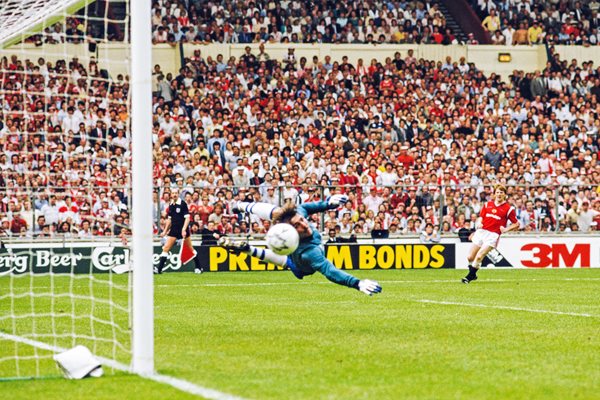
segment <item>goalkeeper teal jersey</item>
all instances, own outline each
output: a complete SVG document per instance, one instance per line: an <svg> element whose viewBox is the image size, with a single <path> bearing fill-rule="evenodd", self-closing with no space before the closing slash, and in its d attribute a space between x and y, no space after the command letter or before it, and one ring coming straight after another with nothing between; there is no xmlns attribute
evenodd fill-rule
<svg viewBox="0 0 600 400"><path fill-rule="evenodd" d="M288 257L287 264L297 278L301 279L307 275L311 275L318 271L332 282L354 288L358 288L358 279L336 268L325 256L324 250L321 237L315 226L310 224L313 232L311 236L300 240L298 248ZM298 213L304 217L308 217L309 215L328 210L330 206L324 201L301 204L297 209Z"/></svg>

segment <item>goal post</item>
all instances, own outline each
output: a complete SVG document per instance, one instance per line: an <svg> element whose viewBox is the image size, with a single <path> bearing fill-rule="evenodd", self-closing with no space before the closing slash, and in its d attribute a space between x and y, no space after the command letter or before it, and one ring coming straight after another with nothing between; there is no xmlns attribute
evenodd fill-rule
<svg viewBox="0 0 600 400"><path fill-rule="evenodd" d="M151 29L151 3L146 0L131 0L132 97L132 107L133 161L132 165L133 213L133 235L132 240L134 257L133 262L133 356L132 363L133 371L140 374L153 373L154 365L153 353L154 343L153 307L147 305L153 305L153 253L147 249L152 249L153 221L152 208L148 203L152 198L152 141L147 139L151 132L152 120L151 56L152 52Z"/></svg>
<svg viewBox="0 0 600 400"><path fill-rule="evenodd" d="M6 247L0 250L0 379L27 378L59 374L51 355L79 344L85 345L110 368L148 375L154 372L153 214L152 147L151 2L144 0L111 0L96 3L92 0L0 0L0 132L18 137L21 143L11 147L11 154L23 159L25 184L0 187L0 199L16 203L10 212L0 209L0 219L9 218L10 228L21 211L26 226L2 239ZM15 171L0 170L3 182L18 181ZM82 116L80 130L72 123L71 108ZM48 223L43 230L36 231L39 216L45 216ZM70 227L68 232L58 232L66 221ZM123 142L117 143L119 129L124 132ZM123 57L113 57L116 48ZM110 204L104 213L105 200ZM125 269L132 273L120 274Z"/></svg>

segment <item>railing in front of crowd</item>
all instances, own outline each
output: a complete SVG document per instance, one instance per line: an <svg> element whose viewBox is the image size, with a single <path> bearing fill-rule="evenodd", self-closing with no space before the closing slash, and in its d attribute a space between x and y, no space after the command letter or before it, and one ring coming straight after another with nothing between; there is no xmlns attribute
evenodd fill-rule
<svg viewBox="0 0 600 400"><path fill-rule="evenodd" d="M466 185L457 183L445 184L429 183L413 185L365 185L272 185L267 184L243 186L178 185L180 193L189 192L194 202L201 202L203 198L208 198L211 206L221 202L227 213L227 205L236 200L270 201L275 205L283 205L287 200L298 204L325 199L333 193L349 194L351 207L346 209L354 216L353 222L360 218L364 207L365 216L371 221L376 217L381 206L388 219L396 217L403 223L401 216L407 219L416 212L422 223L430 222L438 226L442 235L454 234L455 226L460 224L463 218L473 220L472 215L477 214L483 202L491 199L493 186L489 184ZM53 198L62 201L67 197L73 197L78 212L72 213L80 220L87 219L113 234L127 228L131 197L129 187L68 187L45 187L37 189L1 188L0 215L3 219L18 213L27 214L31 235L40 236L35 230L37 217L43 214L41 208ZM600 184L571 184L555 185L519 184L507 185L508 199L516 208L524 232L553 232L576 231L580 227L567 225L573 218L567 215L567 208L576 203L580 206L587 200L591 209L600 196ZM161 218L169 201L168 196L172 187L156 187L152 204L156 227L160 228ZM123 221L114 215L108 216L98 212L103 206L101 199L108 197L109 203L116 199L111 194L118 196L123 210ZM325 226L325 215L321 214L316 221L321 229ZM389 232L393 236L419 233L415 232ZM72 232L66 232L61 235L66 238L74 238ZM261 235L257 232L248 231L241 234ZM368 214L368 204L374 215ZM24 207L23 202L29 202L30 206ZM368 237L368 232L362 232L362 236Z"/></svg>
<svg viewBox="0 0 600 400"><path fill-rule="evenodd" d="M493 200L493 184L465 184L452 182L448 184L424 183L409 185L321 185L272 185L266 184L242 186L203 186L189 185L157 188L159 203L156 207L156 224L160 223L161 212L166 204L165 193L176 187L182 192L187 192L201 201L203 196L207 196L211 204L228 203L239 200L252 201L266 201L281 206L290 201L298 205L312 201L325 200L332 194L343 193L348 195L353 206L349 211L354 212L367 202L371 204L371 209L377 217L380 204L384 205L384 212L396 216L400 213L414 215L414 206L424 225L429 221L440 230L441 234L454 234L456 222L461 214L472 221L486 201ZM572 203L577 203L579 208L587 200L591 209L595 201L600 201L600 183L594 184L506 184L507 192L507 199L515 208L522 231L535 233L544 232L560 232L579 231L575 225L568 225L567 212ZM325 215L321 214L319 219L321 229L325 224ZM273 187L273 194L269 195L269 187ZM445 221L451 226L444 230ZM377 203L377 212L372 207ZM372 194L372 199L365 199Z"/></svg>

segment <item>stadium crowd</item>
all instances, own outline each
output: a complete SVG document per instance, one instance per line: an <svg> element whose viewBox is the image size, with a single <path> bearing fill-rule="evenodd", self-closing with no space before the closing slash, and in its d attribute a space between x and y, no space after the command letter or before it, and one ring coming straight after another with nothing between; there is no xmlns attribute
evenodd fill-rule
<svg viewBox="0 0 600 400"><path fill-rule="evenodd" d="M209 2L203 1L157 0L152 3L152 38L154 43L168 43L173 45L183 42L200 44L213 42L226 43L374 43L457 44L461 35L449 27L437 2L413 0L384 1L370 0L362 2L317 0L310 2L296 0L272 1L266 0ZM598 45L600 41L600 1L561 0L468 0L481 19L483 28L488 31L493 44L521 45L536 44L557 44ZM39 44L68 42L79 43L85 40L94 42L94 38L105 38L110 41L122 41L126 36L126 26L115 19L108 24L98 23L85 24L75 16L45 28L42 33L29 37L27 41ZM464 42L468 44L479 44L470 33ZM112 12L110 8L104 12Z"/></svg>
<svg viewBox="0 0 600 400"><path fill-rule="evenodd" d="M362 2L321 0L310 2L295 0L289 1L257 0L246 2L163 1L159 0L153 3L153 39L155 43L203 42L242 43L264 42L269 43L420 43L443 44L457 43L454 32L448 28L444 17L437 5L418 1L394 1L370 0Z"/></svg>
<svg viewBox="0 0 600 400"><path fill-rule="evenodd" d="M508 1L500 0L470 0L482 19L483 28L489 31L493 44L513 44L518 45L542 43L557 44L598 45L600 41L600 17L598 13L600 6L600 2L596 0L587 1L573 0L512 0Z"/></svg>
<svg viewBox="0 0 600 400"><path fill-rule="evenodd" d="M204 58L197 49L177 75L163 74L159 65L154 66L153 126L148 135L154 144L155 213L158 230L163 224L170 191L176 186L185 192L193 220L192 233L205 235L265 233L269 223L232 214L233 201L254 199L279 204L285 201L304 202L324 198L335 192L346 192L351 198L344 209L329 212L323 220L314 219L322 231L340 236L418 234L431 224L435 233L452 234L471 227L483 202L490 198L491 185L498 182L509 184L509 200L514 203L524 231L586 231L599 229L599 189L600 70L590 62L562 61L556 56L544 71L525 73L516 71L506 83L494 74L487 77L463 59L438 62L416 59L411 52L383 60L332 62L329 58L308 60L295 57L293 48L284 60L271 59L265 46L255 53L249 48L240 59ZM130 84L125 76L104 80L95 60L84 66L76 59L55 62L20 60L14 57L0 59L0 145L1 235L89 237L129 234L130 137L127 99Z"/></svg>

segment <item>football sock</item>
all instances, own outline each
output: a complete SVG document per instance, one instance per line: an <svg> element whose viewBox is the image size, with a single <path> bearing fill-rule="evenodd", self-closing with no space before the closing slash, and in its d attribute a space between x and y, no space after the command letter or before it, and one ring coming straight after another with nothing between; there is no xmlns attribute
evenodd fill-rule
<svg viewBox="0 0 600 400"><path fill-rule="evenodd" d="M160 256L158 270L160 272L162 272L168 256L168 253L164 252L162 252Z"/></svg>
<svg viewBox="0 0 600 400"><path fill-rule="evenodd" d="M198 252L194 258L195 268L198 269L202 270L203 269L200 262L200 256Z"/></svg>
<svg viewBox="0 0 600 400"><path fill-rule="evenodd" d="M275 254L272 250L263 248L258 248L251 245L247 253L263 261L275 264L275 265L282 266L286 265L287 256Z"/></svg>
<svg viewBox="0 0 600 400"><path fill-rule="evenodd" d="M278 207L268 203L256 202L238 202L237 205L239 209L245 212L250 213L256 215L262 219L271 220L273 210Z"/></svg>
<svg viewBox="0 0 600 400"><path fill-rule="evenodd" d="M477 269L469 265L469 271L468 276L471 277L475 277L477 274Z"/></svg>

